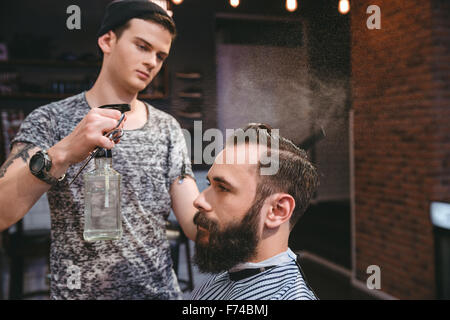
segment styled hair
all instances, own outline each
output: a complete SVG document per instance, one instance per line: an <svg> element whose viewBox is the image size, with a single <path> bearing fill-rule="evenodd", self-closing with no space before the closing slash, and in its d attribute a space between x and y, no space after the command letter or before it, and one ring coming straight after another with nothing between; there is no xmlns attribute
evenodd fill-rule
<svg viewBox="0 0 450 320"><path fill-rule="evenodd" d="M141 19L148 21L151 21L161 26L167 30L171 34L172 38L172 42L174 41L177 35L177 30L174 21L170 18L162 14L158 13L149 13L135 17ZM122 35L125 30L128 29L131 19L124 24L117 27L112 30L115 34L118 40ZM103 58L103 52L99 46L97 45L98 52L101 59Z"/></svg>
<svg viewBox="0 0 450 320"><path fill-rule="evenodd" d="M278 169L275 174L265 175L260 175L261 169L265 165L258 161L257 166L258 177L255 203L262 203L266 198L273 194L281 192L291 195L295 201L295 207L289 222L291 230L306 210L319 184L318 175L316 169L309 160L306 152L298 147L291 141L272 132L272 128L268 125L259 123L249 123L243 130L246 134L250 129L256 132L256 143L262 145L261 142L264 142L269 156L276 153L278 162ZM244 140L236 139L236 133L227 140L227 145L236 145L244 143L255 143L248 139ZM275 146L271 145L271 139L277 139L279 143ZM264 139L259 139L264 135Z"/></svg>
<svg viewBox="0 0 450 320"><path fill-rule="evenodd" d="M176 38L177 34L176 26L173 20L170 18L162 14L158 13L152 13L148 14L144 14L137 17L136 18L142 19L147 21L151 21L162 26L164 28L170 33L172 37L172 41ZM124 31L129 27L130 21L129 19L126 23L113 29L113 31L116 35L118 39L119 39Z"/></svg>

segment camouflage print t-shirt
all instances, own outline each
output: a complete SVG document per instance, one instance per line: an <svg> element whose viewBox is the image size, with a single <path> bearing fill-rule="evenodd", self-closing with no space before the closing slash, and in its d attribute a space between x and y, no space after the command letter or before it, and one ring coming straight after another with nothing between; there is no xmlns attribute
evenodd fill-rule
<svg viewBox="0 0 450 320"><path fill-rule="evenodd" d="M182 171L184 162L186 175L193 175L187 152L185 140L178 122L170 115L148 105L148 121L142 128L134 130L126 130L120 142L113 149L113 168L122 175L121 190L121 206L123 235L120 240L88 242L83 240L84 218L84 202L83 179L81 175L69 188L69 183L83 163L71 166L66 173L67 178L61 186L53 187L47 193L51 214L51 299L181 299L181 293L173 268L170 252L170 245L166 236L166 222L170 213L171 203L169 188ZM33 111L24 121L19 132L12 142L27 142L44 149L48 149L73 131L76 126L90 110L84 92L75 96L43 106ZM94 170L94 161L91 161L82 173Z"/></svg>

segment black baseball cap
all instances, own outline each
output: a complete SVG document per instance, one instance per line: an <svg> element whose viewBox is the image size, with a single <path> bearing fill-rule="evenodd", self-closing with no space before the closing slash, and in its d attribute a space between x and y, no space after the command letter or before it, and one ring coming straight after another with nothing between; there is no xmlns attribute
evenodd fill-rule
<svg viewBox="0 0 450 320"><path fill-rule="evenodd" d="M148 0L117 0L112 2L107 5L105 15L104 15L100 29L98 30L97 37L99 37L111 30L123 25L131 19L140 17L147 14L156 13L166 16L173 21L171 17L168 15L167 11L155 3Z"/></svg>

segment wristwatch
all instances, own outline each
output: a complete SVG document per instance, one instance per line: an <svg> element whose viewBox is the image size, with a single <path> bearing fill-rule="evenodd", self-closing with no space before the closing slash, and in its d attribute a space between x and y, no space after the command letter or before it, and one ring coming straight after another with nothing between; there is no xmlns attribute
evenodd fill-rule
<svg viewBox="0 0 450 320"><path fill-rule="evenodd" d="M65 178L65 174L58 179L52 176L51 176L49 172L52 166L52 161L46 150L42 150L44 151L39 151L34 154L30 160L29 164L29 168L32 174L41 180L45 182L50 185L55 186Z"/></svg>

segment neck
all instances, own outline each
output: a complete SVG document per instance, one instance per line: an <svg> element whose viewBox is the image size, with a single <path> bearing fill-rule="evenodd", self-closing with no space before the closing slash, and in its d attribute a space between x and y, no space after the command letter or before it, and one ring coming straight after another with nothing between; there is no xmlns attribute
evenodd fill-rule
<svg viewBox="0 0 450 320"><path fill-rule="evenodd" d="M102 67L99 75L95 83L91 89L86 92L86 98L91 108L99 107L99 106L108 104L125 103L130 104L131 108L131 112L138 108L139 101L137 99L138 92L129 91L125 89L116 81L114 81L114 77L108 76L106 69Z"/></svg>
<svg viewBox="0 0 450 320"><path fill-rule="evenodd" d="M259 243L257 247L257 252L255 256L247 262L251 262L255 263L263 261L288 250L288 246L289 230L283 230L287 226L281 226L275 230L271 229L264 229L263 233Z"/></svg>

